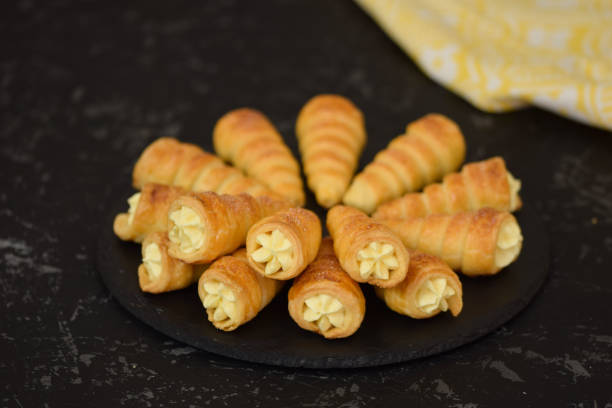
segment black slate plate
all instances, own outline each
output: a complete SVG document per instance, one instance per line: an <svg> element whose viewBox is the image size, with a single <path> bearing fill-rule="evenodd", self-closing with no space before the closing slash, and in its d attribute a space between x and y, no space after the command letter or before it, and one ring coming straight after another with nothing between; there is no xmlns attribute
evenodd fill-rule
<svg viewBox="0 0 612 408"><path fill-rule="evenodd" d="M120 241L112 232L112 216L125 208L118 208L109 215L100 236L98 250L98 269L109 290L122 306L142 321L170 337L206 351L246 361L291 367L332 368L368 367L400 362L440 353L468 343L492 331L513 317L529 303L546 278L549 258L548 238L539 219L529 207L525 206L517 215L525 240L522 252L518 260L496 276L476 279L461 276L464 293L464 308L458 318L452 318L448 312L427 320L414 320L390 311L375 295L371 287L362 285L366 299L366 316L359 330L349 338L330 341L299 328L291 319L287 310L287 287L252 321L232 332L218 331L209 323L194 286L180 291L159 295L144 294L139 289L136 270L140 262L140 245Z"/></svg>

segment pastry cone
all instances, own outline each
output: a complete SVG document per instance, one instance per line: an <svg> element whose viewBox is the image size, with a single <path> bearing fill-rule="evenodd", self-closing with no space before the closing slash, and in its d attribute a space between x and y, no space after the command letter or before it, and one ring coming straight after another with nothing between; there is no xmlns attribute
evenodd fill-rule
<svg viewBox="0 0 612 408"><path fill-rule="evenodd" d="M334 250L343 269L357 282L364 282L381 287L393 287L404 279L409 265L409 255L406 248L397 235L384 225L374 220L355 208L338 205L327 212L327 227L334 242Z"/></svg>
<svg viewBox="0 0 612 408"><path fill-rule="evenodd" d="M291 208L262 219L250 228L247 236L246 246L248 261L252 268L264 276L274 279L285 280L293 278L301 273L314 259L319 249L322 233L320 220L316 214L311 211L301 208Z"/></svg>
<svg viewBox="0 0 612 408"><path fill-rule="evenodd" d="M214 147L217 154L223 159L231 163L278 194L288 199L297 206L304 205L305 197L298 163L276 129L266 116L257 110L246 108L241 108L227 113L216 123L213 134Z"/></svg>
<svg viewBox="0 0 612 408"><path fill-rule="evenodd" d="M520 208L522 203L518 193L522 184L506 169L504 159L499 156L483 161L466 164L460 172L446 175L442 183L434 184L427 186L422 193L410 193L381 205L374 214L373 218L403 218L422 217L432 214L453 214L458 212L475 210L486 207L490 207L502 211L514 211Z"/></svg>
<svg viewBox="0 0 612 408"><path fill-rule="evenodd" d="M410 250L410 267L404 280L394 287L385 289L381 288L375 288L376 293L392 311L417 319L431 318L439 313L449 310L453 316L458 316L463 307L461 282L455 273L442 261L436 257Z"/></svg>
<svg viewBox="0 0 612 408"><path fill-rule="evenodd" d="M143 186L141 191L132 195L128 200L129 208L127 213L120 213L115 218L113 228L115 233L120 239L128 241L142 242L148 234L158 231L167 231L167 213L171 203L186 191L181 188L152 183L148 183Z"/></svg>
<svg viewBox="0 0 612 408"><path fill-rule="evenodd" d="M251 320L272 300L282 287L285 282L266 278L255 272L247 263L245 248L238 250L231 255L222 257L214 262L201 276L198 283L198 293L207 314L209 320L216 328L226 331L231 331Z"/></svg>
<svg viewBox="0 0 612 408"><path fill-rule="evenodd" d="M341 338L350 336L361 326L365 313L365 299L360 287L341 267L337 257L334 253L332 238L327 237L322 240L319 252L316 258L301 275L296 278L288 294L288 307L291 317L301 328L318 333L327 338Z"/></svg>
<svg viewBox="0 0 612 408"><path fill-rule="evenodd" d="M349 100L339 95L318 95L309 100L299 113L296 125L296 133L302 158L302 161L309 188L314 192L318 204L327 208L339 203L350 182L355 170L366 139L366 134L363 116L360 110Z"/></svg>
<svg viewBox="0 0 612 408"><path fill-rule="evenodd" d="M136 163L133 172L133 186L139 190L145 184L151 182L162 184L178 186L190 191L211 191L221 194L232 194L247 193L254 196L267 195L274 195L271 190L255 180L244 176L240 170L226 165L216 156L206 152L194 144L182 143L172 138L159 138L145 149Z"/></svg>
<svg viewBox="0 0 612 408"><path fill-rule="evenodd" d="M396 232L406 246L439 257L453 269L462 271L465 275L471 276L495 274L515 260L520 253L523 239L520 228L515 218L512 214L488 208L484 208L474 212L464 212L451 215L433 215L423 218L415 218L403 220L389 219L378 220Z"/></svg>
<svg viewBox="0 0 612 408"><path fill-rule="evenodd" d="M462 134L455 122L440 114L429 114L420 119L409 124L404 135L398 136L390 142L387 148L379 152L371 163L365 167L363 171L357 175L343 197L343 203L360 209L368 214L373 212L379 204L400 196L405 193L416 191L426 185L442 178L445 174L455 171L463 161L465 156L465 142Z"/></svg>
<svg viewBox="0 0 612 408"><path fill-rule="evenodd" d="M169 255L189 263L208 263L220 256L230 253L245 244L247 233L251 226L261 219L289 207L289 203L285 200L277 200L264 196L255 198L247 194L231 195L221 195L211 192L192 193L181 196L172 203L168 211L168 234L170 242Z"/></svg>
<svg viewBox="0 0 612 408"><path fill-rule="evenodd" d="M142 255L143 263L139 266L138 271L139 284L142 291L156 294L185 288L198 280L200 276L208 265L194 265L185 263L168 255L168 240L166 232L154 232L146 237L142 245Z"/></svg>

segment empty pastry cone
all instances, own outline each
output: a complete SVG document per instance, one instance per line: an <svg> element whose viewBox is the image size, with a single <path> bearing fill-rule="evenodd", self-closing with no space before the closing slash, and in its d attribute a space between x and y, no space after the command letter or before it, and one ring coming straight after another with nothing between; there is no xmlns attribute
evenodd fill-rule
<svg viewBox="0 0 612 408"><path fill-rule="evenodd" d="M200 278L198 284L198 293L207 314L209 320L216 328L226 331L231 331L251 320L270 302L281 289L284 282L263 277L252 269L247 262L245 248L236 251L230 256L224 256L213 262Z"/></svg>
<svg viewBox="0 0 612 408"><path fill-rule="evenodd" d="M489 208L485 208L477 211L459 213L452 215L431 215L426 217L401 220L393 219L379 219L380 222L385 224L399 236L406 246L439 257L454 270L460 270L463 274L471 276L496 274L503 268L516 260L520 252L523 239L519 225L513 215L509 213Z"/></svg>
<svg viewBox="0 0 612 408"><path fill-rule="evenodd" d="M263 218L290 207L290 203L283 199L279 200L264 196L255 198L247 194L231 195L222 195L211 192L191 193L181 196L172 203L168 211L168 234L170 242L169 252L171 256L189 263L208 263L220 256L230 253L245 244L247 234L252 225Z"/></svg>
<svg viewBox="0 0 612 408"><path fill-rule="evenodd" d="M208 265L187 264L168 255L168 240L166 232L154 232L146 237L142 244L142 259L143 263L138 267L138 273L139 285L142 291L157 294L185 288L197 281Z"/></svg>
<svg viewBox="0 0 612 408"><path fill-rule="evenodd" d="M305 197L298 163L276 129L264 114L256 110L248 108L241 108L229 112L219 119L215 126L213 133L213 140L216 153L223 159L231 163L278 194L290 200L297 206L304 205Z"/></svg>
<svg viewBox="0 0 612 408"><path fill-rule="evenodd" d="M186 192L184 189L160 184L148 183L143 186L141 191L132 195L128 200L129 208L127 213L120 213L115 218L113 228L115 233L120 239L128 241L142 242L148 234L158 231L167 231L167 213L171 203L178 197Z"/></svg>
<svg viewBox="0 0 612 408"><path fill-rule="evenodd" d="M305 271L295 279L288 295L288 309L293 320L303 329L315 332L329 339L347 337L351 335L361 326L365 313L365 299L359 286L342 268L334 252L332 239L328 237L322 240L318 255Z"/></svg>
<svg viewBox="0 0 612 408"><path fill-rule="evenodd" d="M299 113L296 124L296 133L302 158L304 170L309 188L314 192L317 202L322 206L328 208L340 202L342 196L346 190L356 169L358 161L366 139L366 134L363 115L359 109L349 100L339 95L322 94L314 97L308 101Z"/></svg>
<svg viewBox="0 0 612 408"><path fill-rule="evenodd" d="M246 247L248 260L251 267L264 276L274 279L287 280L299 275L315 257L319 249L322 233L320 220L316 214L311 211L301 208L291 208L260 220L249 230L246 241Z"/></svg>
<svg viewBox="0 0 612 408"><path fill-rule="evenodd" d="M390 201L379 206L373 217L378 218L404 218L421 217L433 214L453 214L458 212L476 210L486 207L494 208L498 210L512 212L520 208L522 204L519 194L521 183L507 170L504 159L498 156L490 159L464 165L461 172L449 174L445 176L442 183L434 184L427 186L422 193L411 193Z"/></svg>
<svg viewBox="0 0 612 408"><path fill-rule="evenodd" d="M274 196L275 194L268 188L254 179L244 176L241 171L233 167L225 165L221 159L214 155L206 152L197 146L189 143L182 143L172 138L159 138L148 146L143 152L136 163L133 170L133 186L139 190L144 184L152 182L162 184L178 186L187 190L199 192L212 191L221 194L233 194L246 193L256 196L267 195Z"/></svg>
<svg viewBox="0 0 612 408"><path fill-rule="evenodd" d="M462 285L457 275L443 261L436 257L415 251L410 251L410 266L404 280L394 287L385 289L381 288L375 288L376 293L392 311L417 319L431 318L441 312L450 311L453 316L458 316L463 307L462 294Z"/></svg>
<svg viewBox="0 0 612 408"><path fill-rule="evenodd" d="M372 219L358 209L346 206L338 205L329 210L327 216L327 227L334 242L334 250L343 269L357 282L364 282L381 287L393 287L404 279L409 265L409 255L404 245L398 236L388 227Z"/></svg>
<svg viewBox="0 0 612 408"><path fill-rule="evenodd" d="M442 178L445 174L455 171L463 161L465 156L465 141L459 128L451 119L439 114L429 114L407 126L406 133L393 139L385 149L379 152L371 163L367 165L361 173L357 174L343 197L343 203L358 208L370 215L380 204L400 196L405 193L416 191L426 185Z"/></svg>

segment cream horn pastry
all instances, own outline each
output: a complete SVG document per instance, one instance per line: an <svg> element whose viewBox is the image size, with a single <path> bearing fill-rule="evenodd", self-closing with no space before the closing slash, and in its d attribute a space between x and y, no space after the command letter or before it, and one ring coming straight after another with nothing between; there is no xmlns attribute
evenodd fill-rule
<svg viewBox="0 0 612 408"><path fill-rule="evenodd" d="M477 211L459 213L452 215L432 215L422 218L415 218L402 220L392 219L383 219L379 220L395 232L408 248L415 249L439 257L453 269L460 270L463 274L471 276L496 274L502 269L517 259L521 250L523 238L520 227L515 217L510 213L489 208L485 208Z"/></svg>
<svg viewBox="0 0 612 408"><path fill-rule="evenodd" d="M209 320L216 328L226 331L231 331L253 319L264 307L270 303L283 286L284 282L264 277L253 270L247 262L245 249L241 248L230 255L221 257L210 265L200 278L198 284L198 293L207 314Z"/></svg>
<svg viewBox="0 0 612 408"><path fill-rule="evenodd" d="M462 134L457 124L445 116L438 114L429 114L407 126L406 133L393 139L385 149L379 152L371 163L367 165L361 173L357 174L343 197L343 203L358 208L369 214L373 212L378 205L409 192L417 191L426 185L441 179L445 174L455 171L463 161L465 156L465 142Z"/></svg>
<svg viewBox="0 0 612 408"><path fill-rule="evenodd" d="M264 276L274 279L284 280L291 279L300 274L314 259L319 249L322 233L320 220L316 214L309 210L301 208L291 208L260 220L249 230L246 241L246 250L249 263L253 269Z"/></svg>
<svg viewBox="0 0 612 408"><path fill-rule="evenodd" d="M168 240L166 232L155 232L148 235L142 243L142 263L138 269L138 274L139 284L142 291L156 294L176 290L182 289L197 281L208 265L188 264L183 262L168 255Z"/></svg>
<svg viewBox="0 0 612 408"><path fill-rule="evenodd" d="M116 235L122 240L129 241L142 242L148 234L159 231L167 231L167 213L171 203L181 195L187 192L179 187L175 187L152 183L148 183L143 186L141 191L134 194L127 200L129 207L128 212L118 214L115 218L113 228Z"/></svg>
<svg viewBox="0 0 612 408"><path fill-rule="evenodd" d="M254 179L247 177L239 170L233 167L225 165L220 158L203 150L198 146L187 143L182 143L175 139L163 137L156 140L145 149L135 164L133 171L133 186L139 190L145 184L151 182L181 187L187 190L199 192L212 191L221 194L233 194L246 193L256 196L265 195L274 196L275 194L268 188Z"/></svg>
<svg viewBox="0 0 612 408"><path fill-rule="evenodd" d="M401 218L422 217L432 214L453 214L458 212L476 210L486 207L494 208L498 210L512 212L520 208L522 204L519 194L521 183L507 169L504 159L500 157L495 157L490 159L464 165L461 172L446 175L441 183L428 185L421 193L410 193L380 205L374 214L373 218Z"/></svg>
<svg viewBox="0 0 612 408"><path fill-rule="evenodd" d="M404 280L392 288L375 288L376 293L392 311L417 319L431 318L441 312L450 311L455 318L461 311L463 306L462 295L462 286L460 280L450 267L437 257L414 251L410 251L410 266Z"/></svg>
<svg viewBox="0 0 612 408"><path fill-rule="evenodd" d="M392 287L404 279L409 265L409 255L406 248L400 239L391 229L369 217L358 209L346 206L338 205L329 210L327 216L327 228L334 241L334 250L343 269L357 282L364 282L381 287Z"/></svg>
<svg viewBox="0 0 612 408"><path fill-rule="evenodd" d="M304 204L305 198L299 165L276 128L264 114L254 109L246 108L241 108L229 112L219 119L215 126L213 133L213 142L216 153L223 159L231 163L278 194L292 201L294 205L299 206Z"/></svg>
<svg viewBox="0 0 612 408"><path fill-rule="evenodd" d="M303 329L315 332L327 338L341 338L350 336L361 326L365 313L365 299L360 287L342 268L334 252L332 239L327 237L322 240L318 255L305 271L295 279L288 295L288 309L293 320Z"/></svg>
<svg viewBox="0 0 612 408"><path fill-rule="evenodd" d="M366 140L366 133L363 115L359 109L348 99L339 95L323 94L314 97L308 101L299 113L296 124L296 132L303 165L309 188L314 192L317 202L322 206L328 208L340 202L343 195L347 188L356 169L360 155Z"/></svg>
<svg viewBox="0 0 612 408"><path fill-rule="evenodd" d="M189 263L208 263L220 256L230 253L245 244L248 231L256 222L263 218L290 207L290 203L285 200L280 200L263 196L255 198L247 194L231 195L222 195L211 192L191 193L179 197L171 204L167 214L168 224L168 236L170 241L169 252L171 256Z"/></svg>

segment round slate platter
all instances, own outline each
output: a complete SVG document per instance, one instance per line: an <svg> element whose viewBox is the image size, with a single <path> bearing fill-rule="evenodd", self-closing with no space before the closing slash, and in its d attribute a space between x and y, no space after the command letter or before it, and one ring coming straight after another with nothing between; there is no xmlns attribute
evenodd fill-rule
<svg viewBox="0 0 612 408"><path fill-rule="evenodd" d="M345 339L327 340L313 333L300 329L291 319L287 310L287 293L290 282L255 319L232 332L221 332L208 322L195 285L184 290L158 295L147 294L140 291L136 273L140 260L140 245L121 241L114 236L111 225L114 214L125 210L122 203L120 208L115 208L103 225L98 245L98 270L107 287L120 304L142 321L168 336L195 347L221 355L251 362L291 367L324 368L343 368L375 366L406 361L447 351L472 341L492 331L513 317L529 303L547 276L549 254L548 239L543 226L533 211L526 205L517 215L525 240L522 252L518 260L495 277L469 278L460 275L464 292L464 309L456 319L446 312L428 320L415 320L392 312L376 297L371 287L362 285L366 300L366 316L360 328L353 336Z"/></svg>

